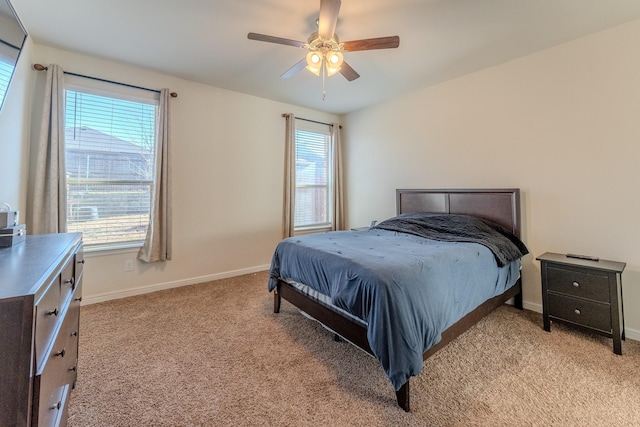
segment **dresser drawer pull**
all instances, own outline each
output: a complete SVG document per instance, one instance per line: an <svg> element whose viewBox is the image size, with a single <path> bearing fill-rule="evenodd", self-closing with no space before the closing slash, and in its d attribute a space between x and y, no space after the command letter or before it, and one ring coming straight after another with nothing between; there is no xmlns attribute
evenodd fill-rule
<svg viewBox="0 0 640 427"><path fill-rule="evenodd" d="M73 331L70 335L70 336L75 337L79 336L78 335L78 331Z"/></svg>
<svg viewBox="0 0 640 427"><path fill-rule="evenodd" d="M52 405L48 408L51 410L59 410L61 407L61 401L58 401L57 404Z"/></svg>
<svg viewBox="0 0 640 427"><path fill-rule="evenodd" d="M73 366L69 368L68 371L70 371L75 372L77 368L75 367L77 366Z"/></svg>
<svg viewBox="0 0 640 427"><path fill-rule="evenodd" d="M56 316L60 313L59 312L57 307L52 310L46 311L46 315L52 315Z"/></svg>
<svg viewBox="0 0 640 427"><path fill-rule="evenodd" d="M75 281L73 276L69 279L65 280L64 284L71 284L69 285L73 286Z"/></svg>
<svg viewBox="0 0 640 427"><path fill-rule="evenodd" d="M66 353L65 349L63 348L62 350L54 353L54 357L64 357Z"/></svg>
<svg viewBox="0 0 640 427"><path fill-rule="evenodd" d="M82 260L78 260L77 263L78 264L84 264L85 262L85 261L83 258Z"/></svg>
<svg viewBox="0 0 640 427"><path fill-rule="evenodd" d="M79 298L75 298L74 301L82 302L80 301L82 301L82 297L77 297Z"/></svg>
<svg viewBox="0 0 640 427"><path fill-rule="evenodd" d="M576 281L573 281L572 283L573 287L577 288L580 287L580 283Z"/></svg>
<svg viewBox="0 0 640 427"><path fill-rule="evenodd" d="M582 314L581 313L581 310L576 308L575 310L574 308L574 313L578 315Z"/></svg>

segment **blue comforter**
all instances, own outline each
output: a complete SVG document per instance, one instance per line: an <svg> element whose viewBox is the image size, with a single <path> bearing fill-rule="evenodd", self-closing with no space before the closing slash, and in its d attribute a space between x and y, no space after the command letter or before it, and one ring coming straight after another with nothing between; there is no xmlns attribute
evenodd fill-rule
<svg viewBox="0 0 640 427"><path fill-rule="evenodd" d="M486 300L502 293L519 279L520 259L512 260L500 267L490 249L478 243L437 241L412 234L381 229L372 229L367 231L340 231L287 238L279 243L273 256L268 287L270 291L276 287L278 279L292 280L307 285L331 298L333 304L366 322L368 342L396 391L412 376L418 375L422 369L424 352L440 341L442 332Z"/></svg>

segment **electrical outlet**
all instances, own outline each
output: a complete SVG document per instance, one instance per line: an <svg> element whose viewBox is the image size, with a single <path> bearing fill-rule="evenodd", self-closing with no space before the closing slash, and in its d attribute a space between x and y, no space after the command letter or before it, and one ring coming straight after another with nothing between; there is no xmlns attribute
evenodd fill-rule
<svg viewBox="0 0 640 427"><path fill-rule="evenodd" d="M132 259L128 259L124 261L124 271L128 272L133 271L133 261Z"/></svg>

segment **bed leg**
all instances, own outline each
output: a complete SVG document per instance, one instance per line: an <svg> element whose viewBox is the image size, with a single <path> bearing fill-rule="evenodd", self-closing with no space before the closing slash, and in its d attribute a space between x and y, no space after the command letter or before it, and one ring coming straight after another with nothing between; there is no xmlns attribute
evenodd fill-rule
<svg viewBox="0 0 640 427"><path fill-rule="evenodd" d="M410 412L410 391L409 380L407 380L396 393L397 401L398 405L406 412Z"/></svg>
<svg viewBox="0 0 640 427"><path fill-rule="evenodd" d="M274 288L274 313L279 313L280 311L281 301L281 297L279 293L279 288L278 286L275 290Z"/></svg>
<svg viewBox="0 0 640 427"><path fill-rule="evenodd" d="M522 284L522 280L521 278L519 279L520 285L520 289L518 293L514 296L514 307L520 310L523 310L523 301Z"/></svg>
<svg viewBox="0 0 640 427"><path fill-rule="evenodd" d="M520 310L523 310L523 304L522 291L514 296L514 307Z"/></svg>

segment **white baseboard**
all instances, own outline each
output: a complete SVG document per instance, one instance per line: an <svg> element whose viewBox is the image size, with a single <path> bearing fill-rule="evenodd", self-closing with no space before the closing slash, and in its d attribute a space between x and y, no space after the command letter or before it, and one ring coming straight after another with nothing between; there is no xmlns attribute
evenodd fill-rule
<svg viewBox="0 0 640 427"><path fill-rule="evenodd" d="M88 305L113 300L164 290L178 287L185 286L217 280L264 271L269 269L269 265L263 265L220 273L183 279L181 280L150 285L110 292L92 295L83 295L81 305Z"/></svg>
<svg viewBox="0 0 640 427"><path fill-rule="evenodd" d="M539 313L542 313L542 306L541 304L528 302L523 300L523 308L525 309Z"/></svg>
<svg viewBox="0 0 640 427"><path fill-rule="evenodd" d="M635 330L625 327L625 338L630 339L636 341L640 341L640 331ZM540 313L542 313L542 305L537 303L531 303L523 300L523 308L529 310Z"/></svg>

